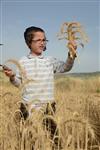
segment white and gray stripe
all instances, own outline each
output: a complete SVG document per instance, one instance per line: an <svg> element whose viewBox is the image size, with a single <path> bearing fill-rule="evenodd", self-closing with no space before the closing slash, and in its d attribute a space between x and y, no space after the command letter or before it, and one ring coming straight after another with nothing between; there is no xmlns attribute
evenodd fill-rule
<svg viewBox="0 0 100 150"><path fill-rule="evenodd" d="M49 101L53 101L54 99L54 73L62 72L61 73L68 71L72 68L74 60L68 58L66 62L60 61L55 58L49 57L38 56L34 56L31 54L27 55L29 56L25 56L19 61L20 65L24 68L26 79L32 79L37 82L29 82L23 89L23 94L22 92L23 99L24 101L29 102L35 100L39 100L42 102L40 103L45 103ZM19 86L24 79L22 77L22 81L20 76L19 73L16 77L15 81L12 82L15 86Z"/></svg>

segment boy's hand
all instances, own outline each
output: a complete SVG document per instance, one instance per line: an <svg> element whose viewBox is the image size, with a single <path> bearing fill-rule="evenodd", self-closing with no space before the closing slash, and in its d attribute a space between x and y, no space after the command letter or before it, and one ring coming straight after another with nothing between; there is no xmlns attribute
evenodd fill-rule
<svg viewBox="0 0 100 150"><path fill-rule="evenodd" d="M77 50L77 46L76 42L72 41L71 40L68 44L69 53L68 51L69 57L73 59L73 58L77 57L77 53L76 48Z"/></svg>
<svg viewBox="0 0 100 150"><path fill-rule="evenodd" d="M14 78L15 76L15 74L12 69L8 67L5 65L2 66L3 70L3 71L7 77L8 76L10 78Z"/></svg>

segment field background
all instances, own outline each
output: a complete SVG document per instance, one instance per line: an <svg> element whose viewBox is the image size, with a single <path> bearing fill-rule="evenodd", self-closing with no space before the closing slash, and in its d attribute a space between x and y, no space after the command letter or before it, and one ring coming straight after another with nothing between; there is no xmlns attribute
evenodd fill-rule
<svg viewBox="0 0 100 150"><path fill-rule="evenodd" d="M75 74L66 74L60 75L55 76L55 97L57 105L56 108L56 113L52 116L47 114L46 118L51 118L55 122L57 126L57 130L59 131L59 135L55 135L52 140L50 137L50 133L46 132L46 129L43 129L42 123L42 119L46 117L43 114L43 110L40 112L33 110L32 115L27 121L24 121L22 117L20 120L19 112L19 108L21 100L21 95L20 93L21 89L16 88L11 84L6 76L0 71L0 150L33 150L32 146L34 143L34 150L91 150L100 150L100 72L93 73ZM54 146L54 142L56 138L60 139L57 146Z"/></svg>

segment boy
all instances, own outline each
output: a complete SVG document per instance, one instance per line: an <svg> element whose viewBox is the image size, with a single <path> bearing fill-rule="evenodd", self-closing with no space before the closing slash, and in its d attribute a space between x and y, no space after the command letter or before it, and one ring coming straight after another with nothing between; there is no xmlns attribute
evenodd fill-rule
<svg viewBox="0 0 100 150"><path fill-rule="evenodd" d="M24 90L22 94L23 98L23 102L21 105L21 109L25 120L28 116L28 114L25 110L25 108L23 104L25 104L27 105L30 101L35 100L39 100L39 102L32 104L32 107L38 109L42 108L41 107L49 102L52 104L54 101L54 73L63 73L71 70L72 67L74 62L75 56L72 57L74 58L71 58L69 53L68 52L68 57L66 61L67 62L60 61L55 58L51 57L44 57L42 54L44 53L42 52L46 50L46 44L48 41L46 38L46 36L44 30L38 27L31 26L25 30L24 35L25 41L27 45L30 50L30 53L26 56L22 57L19 62L21 66L24 70L26 79L32 79L37 82L32 82L25 87ZM5 69L4 71L6 75L10 78L11 83L18 87L24 80L24 78L19 75L14 74L14 72L13 71L9 69L7 70ZM73 49L75 47L72 42Z"/></svg>

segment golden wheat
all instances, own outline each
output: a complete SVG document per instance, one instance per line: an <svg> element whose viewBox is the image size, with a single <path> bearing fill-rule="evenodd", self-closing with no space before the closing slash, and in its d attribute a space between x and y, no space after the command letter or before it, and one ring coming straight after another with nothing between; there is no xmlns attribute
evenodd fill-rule
<svg viewBox="0 0 100 150"><path fill-rule="evenodd" d="M35 150L61 150L61 146L63 150L100 150L100 94L98 89L100 89L100 85L97 78L93 77L84 79L79 78L68 77L64 78L56 79L55 83L56 89L55 87L56 109L55 114L49 102L49 108L51 113L48 115L44 114L46 108L45 106L40 110L32 110L30 117L25 121L24 120L19 109L21 101L20 89L15 88L9 84L7 80L2 85L2 89L0 95L0 150L32 150L33 145ZM56 125L56 129L54 135L52 139L50 137L51 128L48 125L48 132L46 126L43 125L43 120L47 120L45 119L52 120ZM34 100L30 101L29 110L31 105L31 104L40 101ZM58 141L59 145L55 146L55 141ZM31 82L26 81L26 85Z"/></svg>

